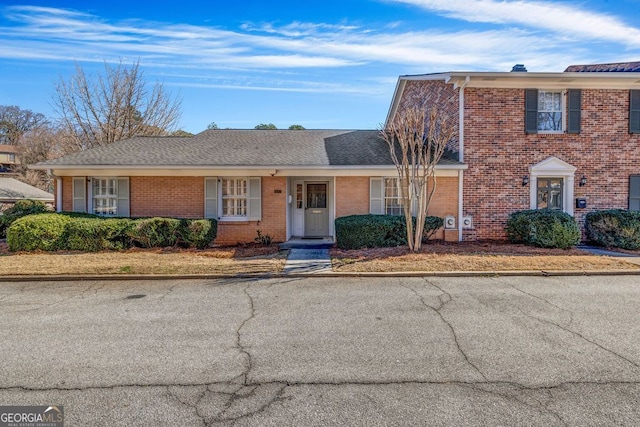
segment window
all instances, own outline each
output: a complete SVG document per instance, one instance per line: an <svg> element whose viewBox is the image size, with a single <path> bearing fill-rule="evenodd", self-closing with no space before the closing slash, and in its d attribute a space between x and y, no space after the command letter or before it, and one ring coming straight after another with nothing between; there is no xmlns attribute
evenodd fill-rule
<svg viewBox="0 0 640 427"><path fill-rule="evenodd" d="M640 211L640 175L631 175L629 182L629 210L634 211Z"/></svg>
<svg viewBox="0 0 640 427"><path fill-rule="evenodd" d="M562 92L558 91L538 91L538 122L537 131L546 131L557 132L563 130L563 101Z"/></svg>
<svg viewBox="0 0 640 427"><path fill-rule="evenodd" d="M630 104L629 127L629 132L633 134L640 134L640 90L630 90Z"/></svg>
<svg viewBox="0 0 640 427"><path fill-rule="evenodd" d="M222 178L222 217L228 217L235 218L247 216L247 178Z"/></svg>
<svg viewBox="0 0 640 427"><path fill-rule="evenodd" d="M205 177L205 199L204 214L205 218L214 218L224 221L261 221L261 177Z"/></svg>
<svg viewBox="0 0 640 427"><path fill-rule="evenodd" d="M98 215L111 216L117 215L118 211L117 207L118 181L116 178L92 178L93 189L93 212Z"/></svg>
<svg viewBox="0 0 640 427"><path fill-rule="evenodd" d="M384 178L384 202L385 214L390 215L404 215L404 211L402 201L400 194L400 189L398 183L398 178Z"/></svg>
<svg viewBox="0 0 640 427"><path fill-rule="evenodd" d="M9 153L8 156L8 161L12 163L15 163L16 159L16 155L12 153Z"/></svg>
<svg viewBox="0 0 640 427"><path fill-rule="evenodd" d="M581 90L577 89L572 89L565 92L557 90L547 90L527 89L525 92L525 131L530 134L543 133L560 133L565 131L569 133L579 134L581 130Z"/></svg>
<svg viewBox="0 0 640 427"><path fill-rule="evenodd" d="M563 178L538 178L537 180L537 209L563 210L563 202L562 198L563 190Z"/></svg>

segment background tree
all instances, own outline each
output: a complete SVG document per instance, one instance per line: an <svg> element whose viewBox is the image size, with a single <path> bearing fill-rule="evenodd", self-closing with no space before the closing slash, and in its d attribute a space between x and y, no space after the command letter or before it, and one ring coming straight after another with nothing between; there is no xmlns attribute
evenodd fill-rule
<svg viewBox="0 0 640 427"><path fill-rule="evenodd" d="M16 179L49 192L53 191L52 178L46 171L27 169L29 165L55 158L65 151L64 143L69 140L65 135L63 131L51 125L43 125L24 134L18 145L18 158L21 161L13 166L13 171L16 175Z"/></svg>
<svg viewBox="0 0 640 427"><path fill-rule="evenodd" d="M208 130L219 130L219 129L218 125L214 122L211 122L207 127Z"/></svg>
<svg viewBox="0 0 640 427"><path fill-rule="evenodd" d="M150 88L145 80L138 61L129 66L121 62L114 66L104 63L104 73L93 77L87 76L81 66L77 65L75 74L67 81L62 79L57 83L54 98L54 106L67 132L72 138L72 144L76 150L85 149L108 144L134 136L150 136L167 135L175 129L181 113L181 101L171 97L162 84L156 83Z"/></svg>
<svg viewBox="0 0 640 427"><path fill-rule="evenodd" d="M193 136L194 134L187 131L183 130L180 129L171 133L170 136L185 137Z"/></svg>
<svg viewBox="0 0 640 427"><path fill-rule="evenodd" d="M291 130L305 130L306 128L301 125L297 124L291 124L288 129Z"/></svg>
<svg viewBox="0 0 640 427"><path fill-rule="evenodd" d="M24 134L48 123L48 119L43 114L34 112L27 109L22 109L17 106L0 106L0 144L17 145Z"/></svg>
<svg viewBox="0 0 640 427"><path fill-rule="evenodd" d="M436 189L435 167L443 156L447 146L457 136L457 130L455 122L445 111L432 104L425 98L422 102L408 106L397 113L381 132L390 149L390 153L398 172L400 195L406 222L408 246L411 251L418 251L421 247L425 221L430 202ZM415 228L412 214L412 205L415 209Z"/></svg>
<svg viewBox="0 0 640 427"><path fill-rule="evenodd" d="M255 129L260 130L277 130L277 127L272 123L266 124L262 123L262 124L257 125L256 124Z"/></svg>

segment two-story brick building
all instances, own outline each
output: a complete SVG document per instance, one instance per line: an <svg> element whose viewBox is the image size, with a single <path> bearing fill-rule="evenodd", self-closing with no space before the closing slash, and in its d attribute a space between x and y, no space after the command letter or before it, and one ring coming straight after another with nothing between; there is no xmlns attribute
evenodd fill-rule
<svg viewBox="0 0 640 427"><path fill-rule="evenodd" d="M453 105L459 112L458 160L469 168L461 172L460 217L467 220L460 225L462 239L501 239L505 237L504 226L510 213L517 210L547 208L564 210L582 222L586 213L595 210L615 208L640 210L640 62L630 63L569 66L564 72L552 73L526 72L523 66L516 66L512 72L452 72L400 77L389 113L389 121L399 110L413 104L417 95L434 98L443 108L451 109Z"/></svg>

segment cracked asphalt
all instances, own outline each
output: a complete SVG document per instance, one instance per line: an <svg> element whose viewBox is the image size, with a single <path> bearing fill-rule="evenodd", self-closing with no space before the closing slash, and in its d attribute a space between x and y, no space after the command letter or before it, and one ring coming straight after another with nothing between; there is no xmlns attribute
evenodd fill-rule
<svg viewBox="0 0 640 427"><path fill-rule="evenodd" d="M383 278L299 278L160 281L30 282L0 283L0 405L64 405L67 426L272 426L389 425L478 426L495 425L568 426L640 425L640 284L634 276L591 277Z"/></svg>

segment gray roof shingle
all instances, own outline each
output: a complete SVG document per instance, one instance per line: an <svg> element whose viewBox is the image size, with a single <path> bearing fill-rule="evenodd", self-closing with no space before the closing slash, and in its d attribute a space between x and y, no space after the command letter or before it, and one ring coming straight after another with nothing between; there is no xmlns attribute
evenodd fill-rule
<svg viewBox="0 0 640 427"><path fill-rule="evenodd" d="M75 166L119 166L128 167L143 166L174 167L178 166L193 167L255 167L370 166L393 165L386 142L381 138L377 130L208 130L190 137L136 137L100 147L71 154L60 158L39 163L38 167ZM443 163L455 164L456 160L452 158L443 161Z"/></svg>
<svg viewBox="0 0 640 427"><path fill-rule="evenodd" d="M0 177L0 201L14 201L22 199L32 199L36 200L49 201L53 202L54 196L47 192L12 178L8 178Z"/></svg>

